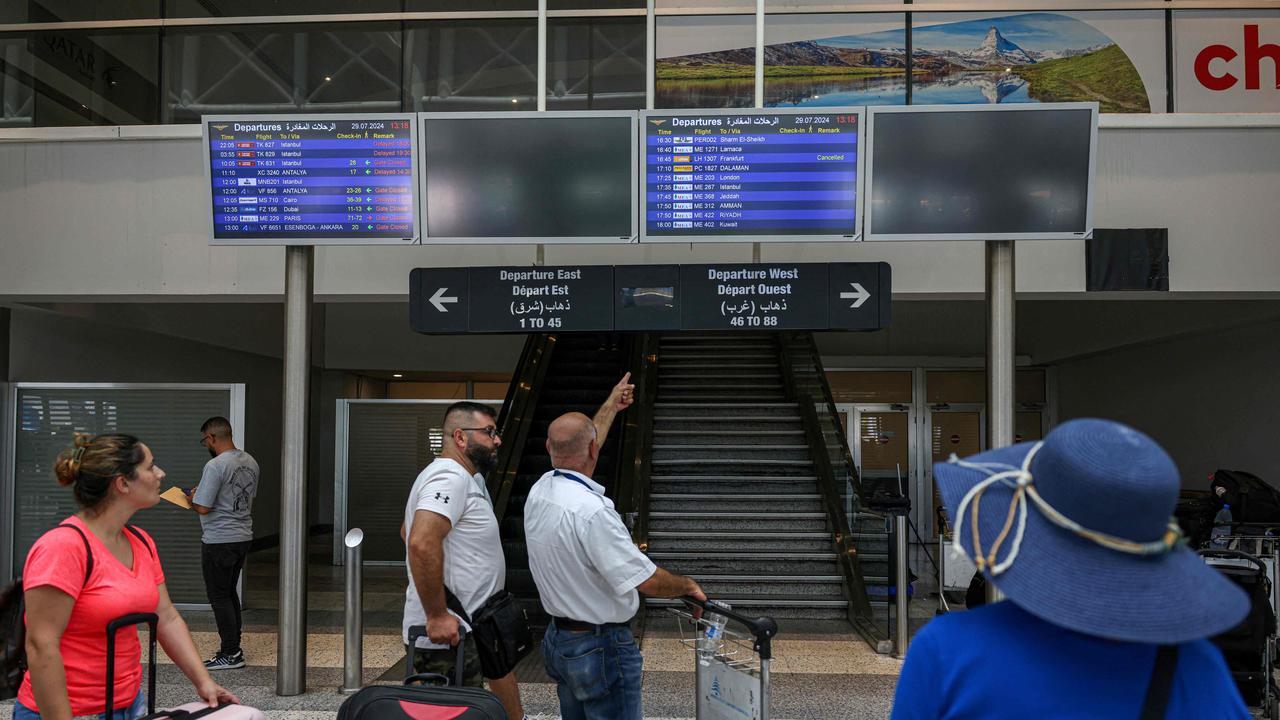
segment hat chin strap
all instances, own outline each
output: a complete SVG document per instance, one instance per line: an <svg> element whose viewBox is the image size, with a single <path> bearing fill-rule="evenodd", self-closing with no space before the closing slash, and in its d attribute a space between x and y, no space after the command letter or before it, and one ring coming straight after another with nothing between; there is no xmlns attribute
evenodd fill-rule
<svg viewBox="0 0 1280 720"><path fill-rule="evenodd" d="M962 460L953 454L947 462L990 475L969 490L962 499L956 513L957 523L952 543L954 552L964 553L962 539L966 509L972 504L970 522L972 529L974 562L979 571L987 571L994 577L1008 570L1018 556L1026 528L1028 497L1048 520L1058 526L1108 549L1135 555L1153 555L1167 553L1178 543L1183 534L1175 519L1171 518L1164 534L1159 540L1141 543L1085 528L1061 513L1041 497L1034 486L1034 477L1028 468L1044 442L1037 442L1026 455L1020 468L996 471L996 468L1009 468L1004 464L974 463ZM1014 489L1004 526L985 557L982 550L979 525L979 511L982 494L997 482ZM1008 537L1010 529L1014 529L1014 537L1007 557L1001 562L997 562L998 551Z"/></svg>

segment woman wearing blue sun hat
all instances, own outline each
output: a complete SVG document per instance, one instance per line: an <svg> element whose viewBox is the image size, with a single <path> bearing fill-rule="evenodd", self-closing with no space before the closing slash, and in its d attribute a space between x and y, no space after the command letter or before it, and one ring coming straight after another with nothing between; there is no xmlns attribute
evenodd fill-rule
<svg viewBox="0 0 1280 720"><path fill-rule="evenodd" d="M982 718L988 720L1037 718L1156 719L1250 718L1220 652L1206 639L1240 624L1250 609L1247 595L1185 547L1172 516L1180 489L1180 476L1170 456L1149 437L1120 423L1084 418L1062 424L1040 442L1024 443L934 465L934 475L946 507L953 512L955 543L1008 600L934 619L915 637L898 680L893 720Z"/></svg>

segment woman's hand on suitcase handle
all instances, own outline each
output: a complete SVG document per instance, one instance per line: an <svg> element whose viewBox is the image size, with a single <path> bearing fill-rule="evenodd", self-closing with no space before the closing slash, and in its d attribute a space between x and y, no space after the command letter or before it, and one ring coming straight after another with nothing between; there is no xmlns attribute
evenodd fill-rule
<svg viewBox="0 0 1280 720"><path fill-rule="evenodd" d="M433 614L428 618L427 627L427 635L431 642L438 644L443 644L451 647L457 645L460 639L460 626L458 618L451 613L446 612L438 614Z"/></svg>
<svg viewBox="0 0 1280 720"><path fill-rule="evenodd" d="M210 678L207 681L203 682L196 688L198 696L211 707L216 707L220 704L226 703L235 704L240 704L240 699L235 695L221 686Z"/></svg>

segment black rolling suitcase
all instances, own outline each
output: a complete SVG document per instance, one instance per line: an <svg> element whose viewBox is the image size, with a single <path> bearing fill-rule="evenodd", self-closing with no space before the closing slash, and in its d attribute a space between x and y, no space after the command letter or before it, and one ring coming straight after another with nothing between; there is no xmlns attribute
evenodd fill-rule
<svg viewBox="0 0 1280 720"><path fill-rule="evenodd" d="M337 720L508 720L503 706L493 694L483 689L462 686L464 674L464 638L460 636L453 678L435 674L409 674L403 686L373 686L364 688L345 701L339 709ZM412 626L409 631L409 648L415 647L417 638L426 635L424 626ZM412 649L407 664L407 672L412 673ZM444 683L430 685L424 683Z"/></svg>

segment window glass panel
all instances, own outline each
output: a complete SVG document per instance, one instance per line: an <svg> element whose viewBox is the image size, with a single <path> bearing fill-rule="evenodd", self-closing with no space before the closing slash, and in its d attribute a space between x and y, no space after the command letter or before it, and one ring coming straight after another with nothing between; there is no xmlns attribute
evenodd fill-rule
<svg viewBox="0 0 1280 720"><path fill-rule="evenodd" d="M775 15L766 17L765 52L765 107L825 107L863 105L905 104L907 84L906 68L905 15L898 13L818 14Z"/></svg>
<svg viewBox="0 0 1280 720"><path fill-rule="evenodd" d="M826 373L834 401L838 403L912 403L913 373L909 370L904 371L830 371Z"/></svg>
<svg viewBox="0 0 1280 720"><path fill-rule="evenodd" d="M32 57L27 50L28 41L25 35L0 37L0 127L24 127L34 125L35 103L35 94L32 78Z"/></svg>
<svg viewBox="0 0 1280 720"><path fill-rule="evenodd" d="M165 40L165 122L198 122L201 114L273 112L393 112L401 110L401 34L396 23L372 23L364 24L268 25L169 30Z"/></svg>
<svg viewBox="0 0 1280 720"><path fill-rule="evenodd" d="M602 9L646 8L645 0L548 0L548 10Z"/></svg>
<svg viewBox="0 0 1280 720"><path fill-rule="evenodd" d="M44 126L152 124L156 122L158 29L135 30L86 31L50 30L4 36L0 41L0 105L3 109L0 124L7 126L35 125Z"/></svg>
<svg viewBox="0 0 1280 720"><path fill-rule="evenodd" d="M488 11L537 10L538 5L537 0L405 0L405 11L434 12L451 11Z"/></svg>
<svg viewBox="0 0 1280 720"><path fill-rule="evenodd" d="M549 19L548 24L548 80L547 109L642 109L645 105L645 18L599 18Z"/></svg>
<svg viewBox="0 0 1280 720"><path fill-rule="evenodd" d="M0 4L0 23L79 21L160 18L160 0L3 0Z"/></svg>
<svg viewBox="0 0 1280 720"><path fill-rule="evenodd" d="M344 13L400 12L400 0L166 0L166 17L225 17Z"/></svg>
<svg viewBox="0 0 1280 720"><path fill-rule="evenodd" d="M1038 370L1021 370L1016 372L1015 379L1015 398L1017 403L1042 403L1046 402L1045 371L1037 369Z"/></svg>
<svg viewBox="0 0 1280 720"><path fill-rule="evenodd" d="M704 108L749 107L754 106L755 16L714 15L710 16L668 16L657 18L655 108Z"/></svg>
<svg viewBox="0 0 1280 720"><path fill-rule="evenodd" d="M410 110L419 111L536 110L537 32L536 19L480 21L450 21L407 24L405 53L409 76L407 89L410 99Z"/></svg>
<svg viewBox="0 0 1280 720"><path fill-rule="evenodd" d="M986 378L985 371L975 370L973 371L929 371L926 375L926 403L984 403L986 399Z"/></svg>

